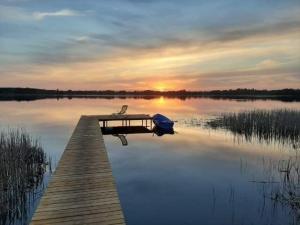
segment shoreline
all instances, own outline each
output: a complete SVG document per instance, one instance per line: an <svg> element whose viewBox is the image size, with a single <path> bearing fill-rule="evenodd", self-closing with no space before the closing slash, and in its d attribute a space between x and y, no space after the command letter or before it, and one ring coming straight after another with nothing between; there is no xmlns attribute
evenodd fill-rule
<svg viewBox="0 0 300 225"><path fill-rule="evenodd" d="M291 101L300 102L300 96L288 95L239 95L227 94L229 95L222 94L218 95L210 94L195 95L189 94L186 95L182 94L175 95L161 94L0 94L0 101L28 101L48 99L78 99L82 98L91 99L128 99L126 98L133 99L143 99L147 100L154 99L162 97L166 98L175 99L185 100L190 99L205 98L225 100L243 100L247 101L256 100L272 100L287 101Z"/></svg>
<svg viewBox="0 0 300 225"><path fill-rule="evenodd" d="M162 91L146 90L142 91L108 90L60 90L53 90L30 88L8 88L0 87L0 101L13 100L24 100L53 99L62 99L66 98L70 99L75 98L103 98L110 99L119 98L123 99L128 98L135 98L152 99L161 97L170 98L176 98L184 100L194 98L202 98L225 99L254 100L271 100L294 101L300 101L300 89L291 89L269 90L244 89L226 90L197 91L178 90L176 91Z"/></svg>

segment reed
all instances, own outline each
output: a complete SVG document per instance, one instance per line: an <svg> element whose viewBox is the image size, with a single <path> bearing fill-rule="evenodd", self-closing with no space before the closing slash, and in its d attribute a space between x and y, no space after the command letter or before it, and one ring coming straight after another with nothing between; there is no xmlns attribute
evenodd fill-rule
<svg viewBox="0 0 300 225"><path fill-rule="evenodd" d="M280 180L280 184L277 188L272 190L271 194L271 198L273 201L288 205L290 206L292 210L294 210L297 215L300 211L300 159L298 155L285 160L281 160L278 164L278 171ZM298 222L300 222L300 215L298 215Z"/></svg>
<svg viewBox="0 0 300 225"><path fill-rule="evenodd" d="M4 224L11 223L12 220L22 218L22 212L26 212L28 201L28 194L37 189L43 180L43 176L46 170L47 161L46 156L39 142L23 130L17 129L4 131L0 131L0 224Z"/></svg>
<svg viewBox="0 0 300 225"><path fill-rule="evenodd" d="M217 128L222 128L231 131L234 135L243 136L247 141L251 141L254 137L260 141L265 141L269 142L275 140L280 142L284 144L289 142L295 148L300 148L300 111L296 110L284 109L277 109L275 110L256 110L233 113L222 114L222 115L216 118L206 122L206 126L216 129Z"/></svg>
<svg viewBox="0 0 300 225"><path fill-rule="evenodd" d="M265 198L272 200L275 209L278 206L288 207L290 210L289 214L291 215L292 224L300 224L300 159L298 154L297 154L286 159L278 160L263 160L263 180L253 180L250 182L254 182L259 185L263 185L262 193Z"/></svg>

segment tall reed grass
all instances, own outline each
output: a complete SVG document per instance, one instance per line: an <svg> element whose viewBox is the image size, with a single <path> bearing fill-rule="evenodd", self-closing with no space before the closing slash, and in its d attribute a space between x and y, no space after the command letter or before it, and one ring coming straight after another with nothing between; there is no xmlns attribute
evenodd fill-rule
<svg viewBox="0 0 300 225"><path fill-rule="evenodd" d="M46 156L39 142L24 131L19 129L13 129L15 130L0 131L0 224L7 224L17 218L17 219L21 217L22 212L26 211L28 194L36 189L42 183L44 174L46 170L47 161Z"/></svg>
<svg viewBox="0 0 300 225"><path fill-rule="evenodd" d="M273 191L271 196L273 200L284 204L288 204L298 215L298 221L300 224L300 159L298 155L297 156L289 158L288 160L283 160L278 163L278 170L280 174L281 182L280 181L281 186L277 189Z"/></svg>
<svg viewBox="0 0 300 225"><path fill-rule="evenodd" d="M300 159L298 154L297 154L288 158L277 161L278 160L263 160L263 173L264 181L256 180L251 181L263 185L263 194L264 198L271 199L274 205L274 207L279 205L289 207L290 211L291 218L293 222L290 224L300 224Z"/></svg>
<svg viewBox="0 0 300 225"><path fill-rule="evenodd" d="M274 140L278 141L282 143L288 143L292 144L294 148L300 148L300 111L296 110L284 109L277 109L275 110L257 110L247 111L235 113L231 113L223 114L217 118L206 122L206 126L216 129L217 128L223 128L230 131L234 134L244 137L247 141L251 141L254 137L261 141L263 140L269 142Z"/></svg>

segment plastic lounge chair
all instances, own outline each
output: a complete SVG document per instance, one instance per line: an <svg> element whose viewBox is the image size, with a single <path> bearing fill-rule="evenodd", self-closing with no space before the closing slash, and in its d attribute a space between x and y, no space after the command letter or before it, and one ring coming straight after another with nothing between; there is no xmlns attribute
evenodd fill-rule
<svg viewBox="0 0 300 225"><path fill-rule="evenodd" d="M128 105L123 105L120 111L121 112L115 113L111 114L113 115L121 115L125 114L128 108Z"/></svg>

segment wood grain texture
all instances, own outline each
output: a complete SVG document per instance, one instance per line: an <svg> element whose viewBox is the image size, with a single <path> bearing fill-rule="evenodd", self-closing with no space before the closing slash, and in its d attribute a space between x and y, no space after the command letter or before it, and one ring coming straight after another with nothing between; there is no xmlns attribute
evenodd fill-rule
<svg viewBox="0 0 300 225"><path fill-rule="evenodd" d="M99 119L116 119L110 116L82 116L79 121L68 143L57 167L33 217L31 223L33 225L59 224L66 225L80 224L81 225L88 224L111 225L124 225L125 221L119 199L114 179L112 173L99 123ZM142 116L132 116L131 120Z"/></svg>

